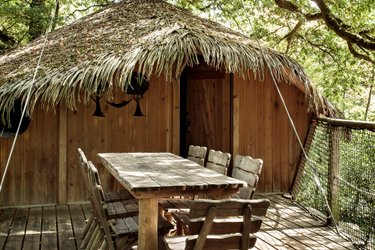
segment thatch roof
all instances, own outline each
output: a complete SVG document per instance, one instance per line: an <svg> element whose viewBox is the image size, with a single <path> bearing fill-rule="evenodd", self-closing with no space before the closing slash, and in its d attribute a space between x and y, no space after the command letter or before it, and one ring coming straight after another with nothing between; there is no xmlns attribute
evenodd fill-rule
<svg viewBox="0 0 375 250"><path fill-rule="evenodd" d="M32 80L39 54L44 42L43 37L25 46L0 57L0 117L5 118L11 109L15 100L24 97L32 83L31 113L36 102L40 101L47 107L54 107L63 100L69 108L75 109L77 101L87 102L92 94L95 94L98 88L107 90L107 98L111 98L111 89L115 86L127 87L134 69L148 77L153 73L165 75L167 80L178 78L185 65L192 65L198 62L198 54L202 54L206 63L216 68L224 69L228 72L239 72L246 78L246 72L252 70L257 76L262 77L266 62L271 68L277 80L291 80L291 74L303 84L311 107L317 114L332 111L324 99L314 92L301 66L289 57L268 48L260 48L247 37L216 23L198 17L185 10L164 2L155 0L128 0L115 4L50 33L36 80L33 85Z"/></svg>

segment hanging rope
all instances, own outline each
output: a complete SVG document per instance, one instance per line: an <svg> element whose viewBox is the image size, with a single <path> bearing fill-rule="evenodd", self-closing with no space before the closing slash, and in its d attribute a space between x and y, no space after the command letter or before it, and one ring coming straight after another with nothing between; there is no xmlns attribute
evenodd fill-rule
<svg viewBox="0 0 375 250"><path fill-rule="evenodd" d="M2 190L2 189L5 179L11 160L15 146L19 133L21 126L22 121L25 116L28 104L29 104L31 96L31 93L34 86L36 76L40 66L41 61L46 45L48 41L48 35L49 33L52 29L53 22L55 18L55 14L57 13L57 9L59 5L59 0L56 0L54 11L51 16L51 17L48 29L46 30L45 37L41 52L40 53L37 63L29 89L28 90L25 102L24 101L22 112L12 144L8 159L7 160L4 172L1 180L0 187L0 194Z"/></svg>
<svg viewBox="0 0 375 250"><path fill-rule="evenodd" d="M263 48L260 43L258 37L255 37L258 47L260 48L261 54L267 67L268 68L272 78L273 83L281 100L282 103L288 117L288 119L292 127L304 156L309 163L311 161L310 160L305 150L302 142L298 134L298 132L291 116L284 99L279 87L277 84L276 80L271 67L265 58L266 58L264 52ZM315 183L323 195L325 204L327 208L329 215L333 222L335 228L338 235L340 235L337 224L333 216L333 214L328 202L327 198L324 194L324 190L319 180L316 175L315 170L313 173ZM251 19L247 16L248 21L251 27L254 32L255 35L256 33ZM242 3L242 8L245 9L243 2Z"/></svg>

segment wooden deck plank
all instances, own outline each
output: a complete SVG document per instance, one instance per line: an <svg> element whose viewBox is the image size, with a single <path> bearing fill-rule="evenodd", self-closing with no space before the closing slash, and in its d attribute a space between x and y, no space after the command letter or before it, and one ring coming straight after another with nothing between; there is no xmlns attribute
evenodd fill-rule
<svg viewBox="0 0 375 250"><path fill-rule="evenodd" d="M352 243L349 242L335 233L332 228L325 226L323 222L315 219L300 207L295 204L291 201L282 197L281 195L270 195L266 197L268 197L272 203L271 202L271 206L289 208L288 216L283 218L290 221L296 224L300 227L306 228L310 228L314 235L314 238L323 240L326 244L325 245L330 249L352 249L353 247Z"/></svg>
<svg viewBox="0 0 375 250"><path fill-rule="evenodd" d="M277 249L280 250L287 250L287 248L285 246L281 245L281 247L277 247L277 244L274 244L274 242L267 241L267 242L262 239L267 238L264 234L266 233L262 232L258 232L256 234L258 238L256 242L255 248L257 249L264 250L262 249L273 250ZM260 237L261 236L263 237Z"/></svg>
<svg viewBox="0 0 375 250"><path fill-rule="evenodd" d="M75 205L69 205L69 208L71 216L73 229L77 245L78 246L80 246L82 242L81 236L83 233L84 229L86 225L86 220L89 214L88 210L87 212L87 215L85 215L83 205L82 206L78 204L73 204Z"/></svg>
<svg viewBox="0 0 375 250"><path fill-rule="evenodd" d="M23 250L39 250L40 246L41 236L42 216L42 208L40 207L32 207L34 208L30 208L27 226L26 229Z"/></svg>
<svg viewBox="0 0 375 250"><path fill-rule="evenodd" d="M18 208L14 217L14 219L9 232L9 235L7 240L6 249L22 249L23 242L26 228L29 210L28 208Z"/></svg>
<svg viewBox="0 0 375 250"><path fill-rule="evenodd" d="M13 220L16 210L15 208L11 208L9 209L1 209L0 220L0 245L1 249L5 249L5 245L8 237L10 227L13 221Z"/></svg>
<svg viewBox="0 0 375 250"><path fill-rule="evenodd" d="M56 207L57 213L57 223L58 237L58 241L59 249L74 249L76 248L76 244L73 230L72 223L70 218L70 214L69 207L64 205L60 205Z"/></svg>
<svg viewBox="0 0 375 250"><path fill-rule="evenodd" d="M39 240L41 249L77 250L80 243L80 234L85 226L86 220L91 212L91 208L89 203L83 203L81 204L71 204L63 206L51 206L23 208L14 208L0 209L0 246L3 249L21 249L23 240L23 249L39 249ZM271 205L262 225L261 231L257 233L258 239L255 248L261 250L265 249L269 250L278 249L284 250L295 249L341 249L345 250L350 249L356 249L351 242L339 236L331 229L323 225L321 221L317 221L302 209L294 204L289 200L283 198L279 195L266 195L265 198L271 199ZM18 236L19 241L15 242Z"/></svg>
<svg viewBox="0 0 375 250"><path fill-rule="evenodd" d="M57 243L56 212L56 207L54 206L45 206L47 207L43 207L42 214L42 231L41 244L41 248L42 250L57 249Z"/></svg>

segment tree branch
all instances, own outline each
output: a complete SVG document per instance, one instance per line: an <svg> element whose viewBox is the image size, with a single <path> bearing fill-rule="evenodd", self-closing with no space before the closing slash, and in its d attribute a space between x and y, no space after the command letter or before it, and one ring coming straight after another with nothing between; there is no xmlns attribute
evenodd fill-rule
<svg viewBox="0 0 375 250"><path fill-rule="evenodd" d="M287 40L287 47L285 53L288 54L291 44L291 43L293 39L296 35L298 31L302 26L304 22L300 20L291 31L280 40L280 42L285 39Z"/></svg>
<svg viewBox="0 0 375 250"><path fill-rule="evenodd" d="M375 61L373 60L368 56L360 53L356 51L353 45L354 44L348 41L347 42L348 48L350 52L354 57L368 61L368 62L375 63Z"/></svg>
<svg viewBox="0 0 375 250"><path fill-rule="evenodd" d="M300 12L299 7L294 4L286 0L275 0L275 3L281 8L288 10L292 12Z"/></svg>
<svg viewBox="0 0 375 250"><path fill-rule="evenodd" d="M313 43L313 42L306 38L302 36L299 36L300 38L304 40L313 47L316 47L317 48L324 53L328 55L336 62L337 62L336 58L335 57L331 52L332 51L330 51L323 45Z"/></svg>
<svg viewBox="0 0 375 250"><path fill-rule="evenodd" d="M318 6L321 11L322 17L328 27L332 30L340 37L346 41L350 43L352 43L369 50L375 50L375 42L369 41L358 35L352 33L347 30L350 26L346 25L342 20L333 15L329 8L328 7L325 3L324 0L313 0Z"/></svg>

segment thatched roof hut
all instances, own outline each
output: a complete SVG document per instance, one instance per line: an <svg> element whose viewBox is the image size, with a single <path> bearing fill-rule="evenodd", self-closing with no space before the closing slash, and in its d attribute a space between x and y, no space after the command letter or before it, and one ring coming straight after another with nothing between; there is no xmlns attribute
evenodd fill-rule
<svg viewBox="0 0 375 250"><path fill-rule="evenodd" d="M302 68L296 61L283 54L268 48L260 47L248 37L211 21L197 17L185 10L159 0L126 0L107 7L50 33L35 80L33 76L44 42L43 37L0 57L0 120L3 124L9 121L12 108L31 91L31 99L28 112L33 119L16 154L8 182L5 186L9 191L0 195L3 204L41 203L75 201L84 199L76 158L76 147L83 148L94 162L96 152L115 151L168 151L181 154L188 143L194 143L237 154L245 154L264 159L265 171L259 185L259 191L287 191L293 181L301 153L272 82L271 72L286 98L302 140L306 139L312 117L320 115L335 116L336 110L314 90ZM150 88L145 97L146 119L136 120L125 110L106 109L106 117L100 120L91 118L91 97L101 94L108 101L125 95L124 89L132 88L131 81L134 71L150 80ZM6 139L0 138L0 165L4 165L10 146ZM195 133L195 141L185 139L187 133ZM48 109L56 110L56 114L46 114ZM189 110L189 101L198 103ZM28 178L31 172L35 178ZM194 118L187 119L187 114Z"/></svg>
<svg viewBox="0 0 375 250"><path fill-rule="evenodd" d="M295 84L304 91L309 102L312 111L330 115L332 110L312 88L308 79L300 65L292 59L276 51L259 46L252 40L219 24L192 15L187 11L162 1L132 0L118 3L78 20L72 24L54 31L50 34L35 81L31 81L44 43L43 37L21 48L0 57L0 113L2 117L10 111L17 99L24 97L32 85L31 113L37 101L41 101L46 107L54 107L63 100L70 109L76 109L76 103L80 100L80 93L84 94L83 102L87 102L90 96L96 94L98 89L104 90L110 100L113 86L125 87L129 85L132 73L136 69L148 78L153 74L163 74L167 80L178 79L186 64L190 66L198 63L198 54L202 55L206 63L216 69L225 69L226 72L239 73L245 78L250 69L258 77L263 77L265 67L270 67L277 81L284 80L289 83Z"/></svg>

